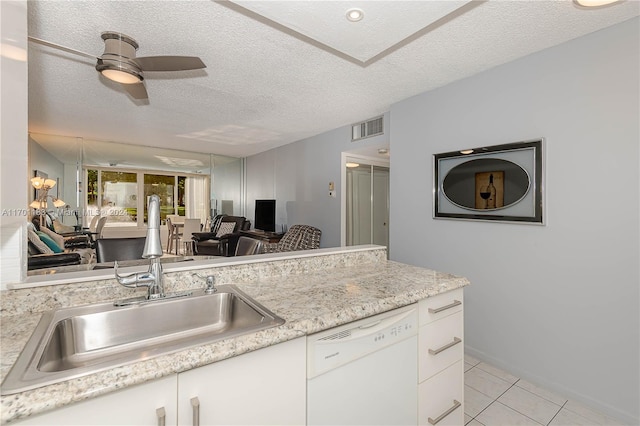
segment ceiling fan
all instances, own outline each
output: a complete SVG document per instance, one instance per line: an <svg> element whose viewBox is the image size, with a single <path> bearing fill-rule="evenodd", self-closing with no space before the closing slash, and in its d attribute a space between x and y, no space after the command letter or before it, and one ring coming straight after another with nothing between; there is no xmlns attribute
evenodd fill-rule
<svg viewBox="0 0 640 426"><path fill-rule="evenodd" d="M148 99L148 94L144 84L143 72L160 71L181 71L207 68L200 58L189 56L158 56L136 57L136 50L140 47L134 39L122 33L108 31L101 34L105 44L104 53L99 57L37 38L29 36L29 41L88 58L97 60L95 67L104 77L122 84L124 89L135 99Z"/></svg>

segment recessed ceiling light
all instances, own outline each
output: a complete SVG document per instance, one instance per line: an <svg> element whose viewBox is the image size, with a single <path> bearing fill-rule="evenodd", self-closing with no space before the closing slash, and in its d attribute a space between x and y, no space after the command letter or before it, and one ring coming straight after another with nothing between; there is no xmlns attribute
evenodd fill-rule
<svg viewBox="0 0 640 426"><path fill-rule="evenodd" d="M464 150L461 150L460 153L463 154L470 154L474 152L474 150L472 149L468 149Z"/></svg>
<svg viewBox="0 0 640 426"><path fill-rule="evenodd" d="M354 168L359 167L360 164L359 163L351 162L347 162L346 165L346 167L350 168Z"/></svg>
<svg viewBox="0 0 640 426"><path fill-rule="evenodd" d="M357 8L353 8L346 11L346 17L349 21L353 22L357 22L363 19L364 15L364 13L361 9Z"/></svg>

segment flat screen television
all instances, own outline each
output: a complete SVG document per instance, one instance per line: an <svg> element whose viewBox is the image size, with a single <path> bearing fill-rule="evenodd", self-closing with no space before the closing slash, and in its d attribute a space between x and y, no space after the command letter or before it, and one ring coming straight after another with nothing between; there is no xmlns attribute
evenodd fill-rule
<svg viewBox="0 0 640 426"><path fill-rule="evenodd" d="M270 232L275 232L275 228L276 222L275 223L276 209L276 200L270 199L272 200L256 200L255 202L254 229Z"/></svg>

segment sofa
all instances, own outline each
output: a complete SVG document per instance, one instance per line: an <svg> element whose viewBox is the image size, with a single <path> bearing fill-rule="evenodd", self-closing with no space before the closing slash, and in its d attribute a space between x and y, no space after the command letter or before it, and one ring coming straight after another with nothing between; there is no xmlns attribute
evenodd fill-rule
<svg viewBox="0 0 640 426"><path fill-rule="evenodd" d="M248 230L251 226L251 222L244 217L227 215L218 215L213 220L210 232L192 233L192 239L194 242L194 255L201 255L228 256L233 256L235 253L241 230Z"/></svg>
<svg viewBox="0 0 640 426"><path fill-rule="evenodd" d="M89 248L89 241L86 235L80 235L76 234L64 235L57 233L53 228L55 223L52 219L49 223L51 225L46 227L47 221L43 221L44 226L40 226L40 218L36 215L33 220L27 224L28 250L27 269L32 270L50 268L88 263L93 259L93 249Z"/></svg>
<svg viewBox="0 0 640 426"><path fill-rule="evenodd" d="M36 230L45 232L50 231L63 238L64 244L63 248L67 249L84 248L91 247L91 238L83 232L76 232L74 227L69 227L52 218L48 213L45 213L42 225L41 224L39 215L35 215L32 219L32 223Z"/></svg>

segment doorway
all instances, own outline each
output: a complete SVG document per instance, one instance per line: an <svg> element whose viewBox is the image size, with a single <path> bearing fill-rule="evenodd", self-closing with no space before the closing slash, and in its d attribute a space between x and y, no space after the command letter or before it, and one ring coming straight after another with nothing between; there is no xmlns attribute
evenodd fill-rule
<svg viewBox="0 0 640 426"><path fill-rule="evenodd" d="M376 159L361 157L347 156L344 162L344 172L343 229L343 245L349 246L364 244L374 244L388 247L389 233L389 165Z"/></svg>

